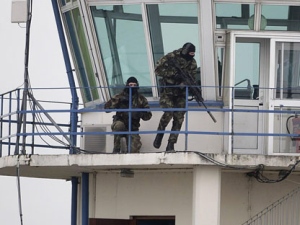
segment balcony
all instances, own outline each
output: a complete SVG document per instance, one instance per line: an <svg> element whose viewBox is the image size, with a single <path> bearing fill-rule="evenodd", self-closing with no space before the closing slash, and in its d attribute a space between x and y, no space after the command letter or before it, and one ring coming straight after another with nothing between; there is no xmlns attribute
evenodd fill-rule
<svg viewBox="0 0 300 225"><path fill-rule="evenodd" d="M141 121L140 131L112 132L110 128L112 117L116 111L122 111L130 113L137 111L143 111L147 109L120 109L108 110L104 109L103 104L98 104L88 107L82 107L77 110L71 110L71 103L40 101L28 98L27 103L30 107L29 109L22 109L21 89L18 89L1 95L0 156L4 156L24 154L56 154L55 149L67 154L89 153L93 154L102 153L112 153L114 134L120 134L129 135L138 133L141 137L143 145L140 153L164 152L168 134L173 133L179 133L179 138L175 148L177 152L190 151L212 154L255 154L259 153L263 155L298 155L299 149L299 107L290 105L278 107L273 110L260 109L255 106L258 102L254 100L246 106L237 103L226 106L222 102L206 101L199 105L195 100L188 101L184 109L179 108L165 109L163 111L186 111L184 122L181 131L170 131L171 121L165 131L159 131L166 134L160 149L155 149L152 144L157 132L157 128L162 112L157 99L147 99L153 116L150 121ZM81 118L76 125L76 132L70 132L70 118L73 112ZM123 151L130 153L130 146L127 142L123 146ZM274 127L260 126L261 121L264 124L272 123ZM215 124L207 112L217 119ZM233 87L231 93L241 93ZM76 138L76 145L71 143ZM236 98L235 103L241 100Z"/></svg>

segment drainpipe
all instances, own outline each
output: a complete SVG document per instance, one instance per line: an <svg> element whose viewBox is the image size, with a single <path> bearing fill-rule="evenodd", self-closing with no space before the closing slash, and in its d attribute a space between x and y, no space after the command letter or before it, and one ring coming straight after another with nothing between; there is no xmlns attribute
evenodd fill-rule
<svg viewBox="0 0 300 225"><path fill-rule="evenodd" d="M60 16L58 5L56 0L51 0L52 2L53 10L55 18L60 41L66 69L70 87L72 100L71 110L70 117L71 125L70 129L71 135L70 134L71 144L69 152L71 154L75 154L76 140L76 136L78 117L77 111L79 102L78 97L76 92L76 88L74 79L71 65L67 47L66 41L63 30L62 23ZM71 204L71 225L77 225L77 194L78 190L77 187L78 182L78 178L72 176L72 192L71 197L72 195Z"/></svg>

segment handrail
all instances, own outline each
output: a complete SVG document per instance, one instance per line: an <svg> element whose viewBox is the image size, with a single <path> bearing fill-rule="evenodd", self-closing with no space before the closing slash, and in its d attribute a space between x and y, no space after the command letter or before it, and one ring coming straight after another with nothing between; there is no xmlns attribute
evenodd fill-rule
<svg viewBox="0 0 300 225"><path fill-rule="evenodd" d="M120 111L124 112L145 111L149 109L136 109L132 108L124 109L104 109L102 103L96 107L92 108L73 109L65 102L55 102L55 106L48 109L41 107L30 110L19 110L19 103L23 99L12 97L13 95L19 96L20 89L17 89L0 95L0 104L1 108L0 113L0 157L11 154L11 147L16 145L16 137L21 137L25 136L31 139L24 145L48 148L59 148L59 145L49 144L45 141L46 144L39 143L46 137L53 139L61 145L61 149L66 149L66 147L74 147L78 154L82 149L77 146L71 146L70 140L66 137L74 135L76 138L87 135L106 135L125 134L123 135L139 134L143 135L150 134L155 134L163 132L167 134L172 133L184 134L186 142L190 135L198 135L233 136L250 136L273 137L289 137L298 140L299 134L295 133L281 132L266 133L262 132L246 132L248 131L238 132L231 130L209 130L200 128L194 131L188 124L189 114L193 112L205 112L208 110L216 113L220 115L244 113L269 114L275 114L286 115L286 117L300 114L300 105L294 106L295 110L289 110L279 109L271 110L230 108L215 106L208 104L207 108L197 106L196 103L187 101L186 108L168 108L164 109L156 107L151 106L150 110L153 112L174 111L186 111L186 128L179 131L170 131L144 130L143 128L139 131L126 131L122 132L102 131L97 131L89 132L83 131L78 124L76 131L71 131L69 117L71 113L81 114L88 113L99 113L116 112ZM20 134L16 132L17 119L19 114L26 114L28 118L25 124L29 127L37 127L33 129L28 129L24 134L21 130ZM58 114L61 118L64 113L66 116L62 122L55 122L49 118L50 114L54 116ZM37 120L42 115L46 115L49 121L41 121ZM65 105L60 109L56 109L58 104ZM236 115L231 117L233 126ZM33 149L26 153L33 154ZM226 123L219 120L218 123ZM59 125L59 129L54 129L58 127ZM185 147L187 150L187 143ZM3 155L4 150L5 154Z"/></svg>

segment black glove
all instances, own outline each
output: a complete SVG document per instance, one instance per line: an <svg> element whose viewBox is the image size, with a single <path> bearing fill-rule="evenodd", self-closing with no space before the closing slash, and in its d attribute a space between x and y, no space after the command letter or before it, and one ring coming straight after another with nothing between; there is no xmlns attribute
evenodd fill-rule
<svg viewBox="0 0 300 225"><path fill-rule="evenodd" d="M182 77L180 73L179 74L177 70L174 75L174 80L177 81L175 82L179 84L180 83L183 81Z"/></svg>
<svg viewBox="0 0 300 225"><path fill-rule="evenodd" d="M131 117L134 119L140 119L141 117L141 112L136 111L131 113Z"/></svg>
<svg viewBox="0 0 300 225"><path fill-rule="evenodd" d="M129 102L129 101L128 97L124 96L122 96L119 98L119 102L125 104Z"/></svg>

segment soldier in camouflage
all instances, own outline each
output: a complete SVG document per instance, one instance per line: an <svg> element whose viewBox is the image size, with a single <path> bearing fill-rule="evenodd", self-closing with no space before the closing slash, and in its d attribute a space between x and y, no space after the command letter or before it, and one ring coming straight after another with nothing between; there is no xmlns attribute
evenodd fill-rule
<svg viewBox="0 0 300 225"><path fill-rule="evenodd" d="M141 108L139 109L149 108L148 101L143 95L138 92L138 80L134 77L129 77L126 83L126 86L122 92L112 97L105 105L105 109L129 109L129 100L131 100L131 108L136 109ZM147 111L138 111L126 112L118 111L113 117L113 122L111 126L112 131L116 132L121 131L129 131L129 116L131 113L131 131L139 131L140 123L140 119L146 121L151 119L152 115L151 110ZM131 144L130 148L132 153L138 153L142 145L140 135L138 134L131 134ZM114 146L113 153L120 153L121 142L121 138L125 137L128 144L128 135L120 135L116 134L114 137ZM129 96L131 92L132 96Z"/></svg>
<svg viewBox="0 0 300 225"><path fill-rule="evenodd" d="M160 99L160 108L185 108L186 100L186 89L184 85L184 81L172 61L176 61L176 64L180 66L183 71L190 74L195 78L196 73L197 69L197 64L194 58L195 52L195 46L191 43L185 43L182 48L173 51L164 56L157 62L155 70L155 74L160 77L160 84L166 87L161 88ZM182 124L184 120L185 111L165 111L160 120L157 131L164 131L169 122L173 117L173 124L171 130L174 131L180 131ZM174 151L174 145L177 141L179 134L171 133L168 140L168 144L165 151ZM155 148L160 148L164 133L158 133L155 139L153 144Z"/></svg>

